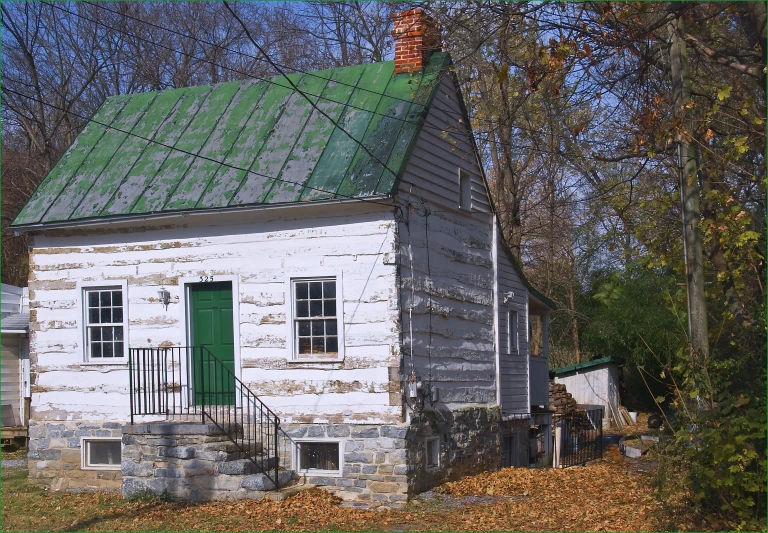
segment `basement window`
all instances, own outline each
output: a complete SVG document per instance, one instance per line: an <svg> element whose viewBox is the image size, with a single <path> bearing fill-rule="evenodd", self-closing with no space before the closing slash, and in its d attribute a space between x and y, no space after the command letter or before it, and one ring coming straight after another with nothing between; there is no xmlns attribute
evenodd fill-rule
<svg viewBox="0 0 768 533"><path fill-rule="evenodd" d="M340 441L298 441L295 448L296 452L296 457L297 471L302 474L322 476L325 475L341 475L341 468L342 462Z"/></svg>
<svg viewBox="0 0 768 533"><path fill-rule="evenodd" d="M82 459L82 469L109 470L120 470L121 466L121 438L117 437L115 438L104 438L96 439L84 438L81 441Z"/></svg>
<svg viewBox="0 0 768 533"><path fill-rule="evenodd" d="M440 437L433 437L431 438L427 438L425 442L426 454L426 466L428 469L439 468L440 464Z"/></svg>
<svg viewBox="0 0 768 533"><path fill-rule="evenodd" d="M343 312L339 307L341 299L337 277L297 279L291 280L293 300L292 340L293 346L293 356L295 360L339 360L343 354L342 320Z"/></svg>
<svg viewBox="0 0 768 533"><path fill-rule="evenodd" d="M91 286L82 288L81 296L84 330L85 361L103 363L125 363L127 349L126 336L128 319L126 309L126 282L119 285L109 286Z"/></svg>

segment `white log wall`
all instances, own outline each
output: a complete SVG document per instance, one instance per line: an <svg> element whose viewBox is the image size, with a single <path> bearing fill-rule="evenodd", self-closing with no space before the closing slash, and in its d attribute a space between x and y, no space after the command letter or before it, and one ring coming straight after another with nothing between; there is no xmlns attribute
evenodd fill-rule
<svg viewBox="0 0 768 533"><path fill-rule="evenodd" d="M32 405L35 419L74 420L127 420L129 413L127 365L84 364L84 342L77 328L83 312L78 307L77 282L127 280L129 328L127 336L131 347L186 344L179 299L179 278L234 275L238 282L240 339L241 379L287 422L391 422L400 420L403 406L390 401L389 367L399 367L399 318L395 262L383 263L384 254L395 252L396 228L391 209L371 205L341 206L313 207L250 214L226 225L193 224L157 229L114 230L100 233L73 232L35 236L30 259L31 353L33 368ZM343 272L342 286L346 351L344 361L331 363L292 363L287 347L289 298L286 294L288 277L325 275L330 272ZM172 294L167 311L159 302L157 292L162 285Z"/></svg>
<svg viewBox="0 0 768 533"><path fill-rule="evenodd" d="M412 371L426 383L430 382L441 391L438 405L453 408L474 404L496 404L496 390L494 319L494 285L492 247L492 216L487 191L464 125L459 120L461 111L453 78L446 76L442 81L401 182L398 200L399 205L411 204L412 209L405 209L399 228L404 371L407 376ZM459 210L459 167L471 175L472 211ZM430 353L430 300L432 349ZM422 198L430 213L427 218Z"/></svg>

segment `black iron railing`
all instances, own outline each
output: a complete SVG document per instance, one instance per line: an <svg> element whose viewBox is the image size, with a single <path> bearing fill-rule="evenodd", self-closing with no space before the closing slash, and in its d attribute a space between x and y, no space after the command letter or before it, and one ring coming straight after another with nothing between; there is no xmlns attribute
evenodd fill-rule
<svg viewBox="0 0 768 533"><path fill-rule="evenodd" d="M562 414L554 414L553 419L553 428L560 430L554 432L555 436L559 435L560 439L559 446L559 466L563 468L571 466L582 465L589 461L603 458L603 445L602 438L603 430L602 426L603 412L601 408L592 410L583 410Z"/></svg>
<svg viewBox="0 0 768 533"><path fill-rule="evenodd" d="M181 420L199 420L203 423L211 422L228 437L247 458L279 488L278 481L279 460L278 447L278 435L280 431L280 420L232 371L205 346L184 347L129 348L130 415L132 425L136 416L149 415Z"/></svg>

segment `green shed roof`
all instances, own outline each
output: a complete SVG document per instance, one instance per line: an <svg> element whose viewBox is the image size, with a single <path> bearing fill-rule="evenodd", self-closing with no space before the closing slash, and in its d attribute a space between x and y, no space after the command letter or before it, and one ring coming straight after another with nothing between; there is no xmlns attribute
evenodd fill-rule
<svg viewBox="0 0 768 533"><path fill-rule="evenodd" d="M281 76L266 81L248 80L205 86L109 97L31 197L12 225L18 228L118 217L206 209L303 202L341 198L360 198L393 194L441 77L451 62L447 53L434 53L421 74L393 74L394 61L327 70L308 74L291 74L287 77L339 126L326 119ZM363 144L376 157L371 157L355 140Z"/></svg>
<svg viewBox="0 0 768 533"><path fill-rule="evenodd" d="M610 364L622 365L624 364L624 360L620 358L612 356L609 356L600 358L556 369L550 371L550 374L559 375L580 370L591 368L605 364Z"/></svg>

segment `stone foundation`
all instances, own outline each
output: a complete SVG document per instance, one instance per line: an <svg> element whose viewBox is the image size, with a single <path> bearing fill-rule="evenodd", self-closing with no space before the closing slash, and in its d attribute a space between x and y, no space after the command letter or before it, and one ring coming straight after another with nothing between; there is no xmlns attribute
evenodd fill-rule
<svg viewBox="0 0 768 533"><path fill-rule="evenodd" d="M282 425L279 445L281 488L297 481L323 487L341 497L349 506L370 507L402 507L409 497L464 476L501 468L509 454L508 437L516 433L527 438L519 443L520 457L528 455L528 420L502 421L498 407L477 407L454 410L437 410L411 414L409 425L295 424ZM171 422L160 422L131 425L117 422L32 422L30 426L29 472L33 481L58 489L95 488L120 489L126 498L146 491L180 500L203 501L261 497L274 488L272 483L227 437L210 424ZM297 441L338 441L341 447L341 472L337 475L313 475L296 471L294 452ZM80 440L84 437L122 437L122 470L82 470ZM425 447L427 438L440 437L439 466L427 468Z"/></svg>
<svg viewBox="0 0 768 533"><path fill-rule="evenodd" d="M341 476L315 476L299 473L300 478L307 483L324 487L353 506L366 507L399 507L405 504L408 494L406 434L407 427L389 425L314 424L310 425L283 425L284 437L281 447L281 463L296 469L292 452L297 439L339 440L342 447L343 469Z"/></svg>
<svg viewBox="0 0 768 533"><path fill-rule="evenodd" d="M411 423L407 433L407 444L409 453L408 495L412 496L430 489L442 483L486 471L498 470L502 465L500 421L501 422L499 407L485 408L480 407L459 409L453 411L443 410L427 411L411 414ZM440 453L439 466L435 468L426 468L426 439L431 437L440 437Z"/></svg>
<svg viewBox="0 0 768 533"><path fill-rule="evenodd" d="M148 492L173 499L192 501L210 501L248 498L261 499L266 491L274 490L274 483L213 424L170 422L156 422L127 426L123 429L122 444L122 493L125 498ZM288 470L279 471L279 484L283 488L295 479L295 473ZM274 459L257 456L257 460L267 469L274 468Z"/></svg>
<svg viewBox="0 0 768 533"><path fill-rule="evenodd" d="M121 470L90 470L82 468L81 437L121 437L124 423L118 422L88 421L75 422L71 421L52 422L29 420L29 441L28 466L30 482L45 486L54 490L71 489L100 489L119 490L121 486Z"/></svg>

